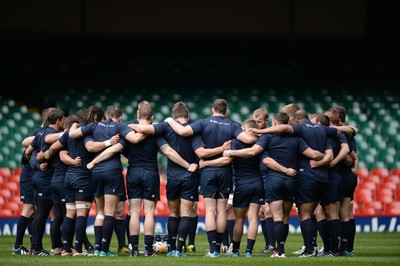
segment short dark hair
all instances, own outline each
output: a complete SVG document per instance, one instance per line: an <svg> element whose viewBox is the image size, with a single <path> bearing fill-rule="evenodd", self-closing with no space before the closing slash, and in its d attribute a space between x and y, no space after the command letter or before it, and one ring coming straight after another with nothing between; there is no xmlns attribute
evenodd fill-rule
<svg viewBox="0 0 400 266"><path fill-rule="evenodd" d="M288 124L289 120L289 115L287 113L283 112L278 112L273 115L273 119L274 119L280 124Z"/></svg>
<svg viewBox="0 0 400 266"><path fill-rule="evenodd" d="M216 99L212 104L212 108L218 113L223 114L227 114L228 105L226 100L222 99Z"/></svg>
<svg viewBox="0 0 400 266"><path fill-rule="evenodd" d="M301 109L299 110L298 110L294 113L293 118L297 120L308 119L309 119L308 114L305 110Z"/></svg>
<svg viewBox="0 0 400 266"><path fill-rule="evenodd" d="M47 120L49 125L54 125L58 120L62 120L64 117L64 111L60 110L62 109L55 108L55 109L50 110L47 115Z"/></svg>
<svg viewBox="0 0 400 266"><path fill-rule="evenodd" d="M152 106L149 103L140 105L140 103L138 109L138 118L142 119L151 120L154 114Z"/></svg>
<svg viewBox="0 0 400 266"><path fill-rule="evenodd" d="M346 121L346 111L345 107L341 106L335 106L331 108L331 110L335 110L338 114L339 118L339 122L343 123L343 125Z"/></svg>
<svg viewBox="0 0 400 266"><path fill-rule="evenodd" d="M79 123L80 121L79 117L76 115L71 115L67 117L64 121L64 129L69 129L72 125L74 123Z"/></svg>
<svg viewBox="0 0 400 266"><path fill-rule="evenodd" d="M104 116L104 112L103 108L96 106L92 106L88 108L86 116L86 123L88 124L94 122L99 122L103 120Z"/></svg>
<svg viewBox="0 0 400 266"><path fill-rule="evenodd" d="M328 115L324 114L323 115L322 113L317 115L315 120L317 124L318 122L322 125L326 126L330 126L330 119Z"/></svg>
<svg viewBox="0 0 400 266"><path fill-rule="evenodd" d="M176 118L187 118L189 115L189 108L187 104L185 102L179 101L174 104L172 110L173 116Z"/></svg>
<svg viewBox="0 0 400 266"><path fill-rule="evenodd" d="M249 128L257 128L257 122L253 119L248 119L241 123L242 126L247 126Z"/></svg>
<svg viewBox="0 0 400 266"><path fill-rule="evenodd" d="M108 117L111 118L118 118L122 117L122 111L119 107L115 106L112 106L108 108L106 114L107 112Z"/></svg>

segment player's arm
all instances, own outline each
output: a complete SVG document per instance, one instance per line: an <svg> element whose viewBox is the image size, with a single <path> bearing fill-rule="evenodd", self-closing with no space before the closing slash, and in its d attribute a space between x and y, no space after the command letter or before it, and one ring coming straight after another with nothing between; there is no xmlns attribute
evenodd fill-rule
<svg viewBox="0 0 400 266"><path fill-rule="evenodd" d="M258 136L254 134L250 134L243 131L243 132L239 134L236 138L242 142L248 144L253 144L258 140Z"/></svg>
<svg viewBox="0 0 400 266"><path fill-rule="evenodd" d="M282 125L278 125L262 129L260 129L252 128L247 131L252 132L256 134L293 134L294 132L293 126L285 124L280 124Z"/></svg>
<svg viewBox="0 0 400 266"><path fill-rule="evenodd" d="M60 159L64 164L72 166L80 166L82 164L81 157L79 156L75 157L77 158L72 158L67 150L61 150L59 154L60 158Z"/></svg>
<svg viewBox="0 0 400 266"><path fill-rule="evenodd" d="M48 150L43 153L45 159L48 159L53 156L56 152L64 147L58 139L57 141L52 144L49 148Z"/></svg>
<svg viewBox="0 0 400 266"><path fill-rule="evenodd" d="M25 153L25 155L28 161L30 161L30 158L34 150L33 146L31 145L30 145L26 148Z"/></svg>
<svg viewBox="0 0 400 266"><path fill-rule="evenodd" d="M23 140L21 144L23 148L27 148L30 144L34 138L36 136L30 136L28 137L27 137Z"/></svg>
<svg viewBox="0 0 400 266"><path fill-rule="evenodd" d="M219 158L211 160L205 160L201 159L199 163L200 168L211 167L220 167L228 165L232 162L233 158L231 157L219 157Z"/></svg>
<svg viewBox="0 0 400 266"><path fill-rule="evenodd" d="M256 144L251 147L237 150L228 150L224 151L223 156L230 157L240 157L244 158L248 157L252 157L261 153L264 149L263 147Z"/></svg>
<svg viewBox="0 0 400 266"><path fill-rule="evenodd" d="M44 162L45 159L44 154L42 151L39 151L36 156L36 160L40 163Z"/></svg>
<svg viewBox="0 0 400 266"><path fill-rule="evenodd" d="M117 134L105 141L101 142L96 142L91 140L86 142L85 145L85 147L89 152L96 153L100 152L106 148L107 148L118 143L120 139L120 138L119 134Z"/></svg>
<svg viewBox="0 0 400 266"><path fill-rule="evenodd" d="M95 158L89 163L88 162L87 167L90 171L96 164L98 164L101 162L109 159L117 153L121 151L124 147L122 144L118 143L117 144L110 147L109 147L102 152Z"/></svg>
<svg viewBox="0 0 400 266"><path fill-rule="evenodd" d="M45 142L48 144L52 144L58 140L64 133L65 132L57 132L59 133L55 133L47 134L45 137Z"/></svg>
<svg viewBox="0 0 400 266"><path fill-rule="evenodd" d="M198 165L195 163L190 163L185 160L172 148L171 148L169 144L165 144L160 147L160 152L169 159L183 168L187 169L188 171L193 172L197 170Z"/></svg>
<svg viewBox="0 0 400 266"><path fill-rule="evenodd" d="M307 149L302 152L302 154L311 159L317 161L323 159L325 155L324 153L320 152L309 147Z"/></svg>
<svg viewBox="0 0 400 266"><path fill-rule="evenodd" d="M331 168L335 166L335 165L341 161L349 154L350 150L349 145L346 143L341 143L341 147L339 152L337 156L329 163L329 165Z"/></svg>
<svg viewBox="0 0 400 266"><path fill-rule="evenodd" d="M175 132L176 133L181 136L189 136L194 135L194 133L190 125L188 125L184 126L179 123L173 119L169 117L170 118L165 119L165 122L168 122L171 127Z"/></svg>
<svg viewBox="0 0 400 266"><path fill-rule="evenodd" d="M72 138L79 138L84 136L84 135L80 127L78 129L78 123L73 123L70 128L69 131L69 137Z"/></svg>
<svg viewBox="0 0 400 266"><path fill-rule="evenodd" d="M226 150L229 150L231 146L231 140L224 142L225 143L221 146L214 148L210 148L200 147L195 150L196 155L200 158L209 158L218 155L222 153Z"/></svg>
<svg viewBox="0 0 400 266"><path fill-rule="evenodd" d="M353 173L358 174L359 166L359 158L357 153L353 151L350 154L350 155L353 160L353 165L352 169Z"/></svg>
<svg viewBox="0 0 400 266"><path fill-rule="evenodd" d="M132 129L138 133L146 134L150 135L154 135L155 134L155 130L153 125L137 124L128 124L128 127L132 128Z"/></svg>
<svg viewBox="0 0 400 266"><path fill-rule="evenodd" d="M354 137L355 135L359 133L359 129L357 127L353 126L349 126L345 125L346 126L337 126L335 127L336 129L337 127L338 131L343 132L346 136L350 138L350 137Z"/></svg>
<svg viewBox="0 0 400 266"><path fill-rule="evenodd" d="M295 176L297 173L296 169L290 168L288 168L278 163L277 161L270 157L267 157L262 160L262 161L267 167L275 171L283 173L289 176Z"/></svg>
<svg viewBox="0 0 400 266"><path fill-rule="evenodd" d="M329 165L333 158L333 151L332 149L329 149L325 150L325 156L320 160L310 160L310 164L311 168L315 168L320 167L325 165Z"/></svg>
<svg viewBox="0 0 400 266"><path fill-rule="evenodd" d="M129 133L125 135L125 139L130 142L134 144L136 144L144 140L148 135L140 133L136 133L135 131L130 131Z"/></svg>

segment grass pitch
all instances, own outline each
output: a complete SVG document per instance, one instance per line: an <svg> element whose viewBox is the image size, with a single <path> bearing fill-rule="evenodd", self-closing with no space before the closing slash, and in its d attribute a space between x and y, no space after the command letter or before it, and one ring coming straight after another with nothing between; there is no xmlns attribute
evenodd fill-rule
<svg viewBox="0 0 400 266"><path fill-rule="evenodd" d="M248 265L255 266L259 265L306 266L319 266L323 265L336 266L371 265L375 266L382 265L400 265L400 233L386 233L357 233L355 243L356 257L312 258L298 258L291 253L302 246L302 239L301 234L289 234L286 246L286 255L289 257L284 259L272 258L260 252L264 245L264 243L262 235L258 235L252 258L237 257L204 258L208 248L208 245L205 232L198 234L196 238L197 253L188 253L186 257L179 258L171 257L167 257L165 253L157 257L130 257L127 255L120 255L116 257L62 257L58 256L44 257L22 256L11 255L11 250L15 237L13 236L0 236L0 265L44 265L55 266L66 265L81 266L118 265L138 265L142 266L149 265L154 266L177 265L189 265L193 266L200 265ZM50 241L49 236L45 235L44 240L44 244L45 248L50 249ZM241 254L244 254L247 239L244 235L241 246ZM114 234L111 250L116 252L116 237ZM24 240L25 246L29 247L29 240L26 236ZM144 244L142 235L140 241L140 245ZM92 242L93 236L89 236Z"/></svg>

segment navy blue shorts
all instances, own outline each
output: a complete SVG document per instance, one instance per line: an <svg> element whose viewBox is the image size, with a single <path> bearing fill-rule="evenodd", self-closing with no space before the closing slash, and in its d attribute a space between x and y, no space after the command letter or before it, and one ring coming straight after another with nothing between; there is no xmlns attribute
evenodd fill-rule
<svg viewBox="0 0 400 266"><path fill-rule="evenodd" d="M199 180L197 179L190 179L188 180L168 180L167 183L166 187L167 197L168 200L173 200L181 198L186 200L195 202L199 200L198 194L198 190Z"/></svg>
<svg viewBox="0 0 400 266"><path fill-rule="evenodd" d="M147 170L143 168L129 168L127 174L127 181L128 199L144 199L152 201L158 201L160 198L160 178L158 170L150 171L152 170Z"/></svg>
<svg viewBox="0 0 400 266"><path fill-rule="evenodd" d="M124 178L122 173L122 169L113 169L108 171L100 172L92 172L92 185L95 198L96 197L100 197L106 195L104 194L111 195L116 195L121 196L124 191L124 184L123 186Z"/></svg>
<svg viewBox="0 0 400 266"><path fill-rule="evenodd" d="M92 179L91 174L73 173L67 173L64 182L64 186L66 203L73 203L76 201L92 202L94 197L93 194L92 183Z"/></svg>
<svg viewBox="0 0 400 266"><path fill-rule="evenodd" d="M265 201L269 203L270 202L282 200L290 202L294 202L294 199L296 191L296 177L270 175L266 178L265 197Z"/></svg>
<svg viewBox="0 0 400 266"><path fill-rule="evenodd" d="M30 180L22 182L20 182L20 201L24 203L27 203L34 204L34 196L33 183L31 179Z"/></svg>
<svg viewBox="0 0 400 266"><path fill-rule="evenodd" d="M325 205L333 203L342 201L343 197L343 181L340 175L337 173L331 174L330 172L329 177L329 183L325 183L321 194L321 200L320 205Z"/></svg>
<svg viewBox="0 0 400 266"><path fill-rule="evenodd" d="M51 183L51 187L52 199L54 205L57 204L64 204L66 203L65 196L64 183L56 182L58 183Z"/></svg>
<svg viewBox="0 0 400 266"><path fill-rule="evenodd" d="M33 174L32 179L33 185L32 185L34 193L34 200L36 204L38 199L45 200L52 200L51 189L51 184L52 174L45 174L47 175L39 174Z"/></svg>
<svg viewBox="0 0 400 266"><path fill-rule="evenodd" d="M302 176L297 176L296 181L296 190L295 199L296 205L300 205L306 203L308 203L319 202L321 198L321 193L324 187L324 183L322 182L317 181L308 177Z"/></svg>
<svg viewBox="0 0 400 266"><path fill-rule="evenodd" d="M352 201L354 198L354 193L358 182L357 177L357 175L353 173L349 174L344 176L342 176L343 180L343 196L346 197L350 198Z"/></svg>
<svg viewBox="0 0 400 266"><path fill-rule="evenodd" d="M210 198L217 199L228 198L229 194L233 192L232 187L232 169L224 169L222 168L217 170L202 170L200 174L200 194L202 194L204 198Z"/></svg>
<svg viewBox="0 0 400 266"><path fill-rule="evenodd" d="M264 197L265 193L263 185L264 183L262 179L258 181L247 183L242 183L236 184L235 189L233 200L233 207L240 208L247 208L250 204L251 203L262 205L264 204Z"/></svg>

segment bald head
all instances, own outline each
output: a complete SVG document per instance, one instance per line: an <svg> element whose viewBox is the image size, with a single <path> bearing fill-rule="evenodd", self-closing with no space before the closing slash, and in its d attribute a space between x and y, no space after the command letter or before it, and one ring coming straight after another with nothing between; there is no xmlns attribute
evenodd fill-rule
<svg viewBox="0 0 400 266"><path fill-rule="evenodd" d="M301 109L297 111L296 111L293 116L294 121L298 124L300 124L307 120L309 120L308 114L305 110Z"/></svg>

